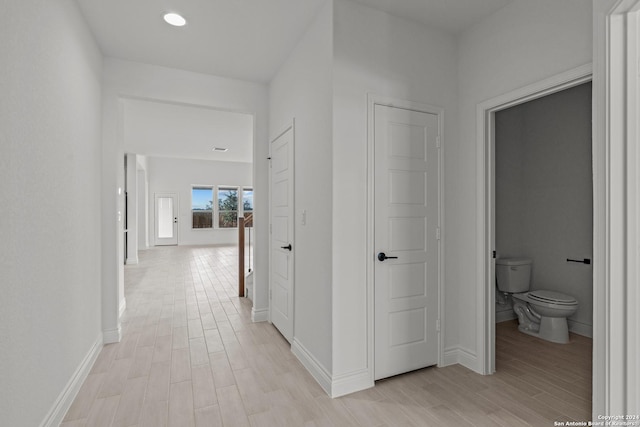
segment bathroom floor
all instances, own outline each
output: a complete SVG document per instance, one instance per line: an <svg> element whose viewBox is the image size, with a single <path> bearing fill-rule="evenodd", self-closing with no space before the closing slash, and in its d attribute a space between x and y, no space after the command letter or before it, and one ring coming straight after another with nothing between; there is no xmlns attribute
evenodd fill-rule
<svg viewBox="0 0 640 427"><path fill-rule="evenodd" d="M528 407L552 408L575 420L586 421L591 419L592 373L592 339L570 332L570 342L566 344L556 344L519 332L517 319L496 324L496 376L530 396L531 401Z"/></svg>

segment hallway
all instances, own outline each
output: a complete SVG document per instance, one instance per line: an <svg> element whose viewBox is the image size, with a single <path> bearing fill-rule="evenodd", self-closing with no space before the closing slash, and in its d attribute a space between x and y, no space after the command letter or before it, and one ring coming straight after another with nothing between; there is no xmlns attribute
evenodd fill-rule
<svg viewBox="0 0 640 427"><path fill-rule="evenodd" d="M378 382L375 388L336 399L328 397L290 351L289 345L269 323L250 323L251 301L236 296L236 249L231 247L172 246L154 248L140 252L140 263L125 268L127 309L123 318L123 342L105 346L62 424L63 427L139 426L388 426L553 425L554 420L587 420L590 412L590 385L585 376L590 375L590 340L572 336L572 343L565 346L544 345L539 357L530 348L535 339L516 332L512 325L505 325L505 340L498 338L498 374L491 376L480 376L459 365L442 368L429 368ZM571 364L576 379L574 383L556 373L539 374L534 366L538 359L556 359ZM529 385L520 376L532 377L538 383ZM517 359L524 359L524 370Z"/></svg>

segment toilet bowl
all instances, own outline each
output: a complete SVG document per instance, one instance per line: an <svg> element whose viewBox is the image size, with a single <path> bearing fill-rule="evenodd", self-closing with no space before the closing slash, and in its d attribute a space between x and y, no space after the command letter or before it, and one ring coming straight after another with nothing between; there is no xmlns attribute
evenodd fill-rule
<svg viewBox="0 0 640 427"><path fill-rule="evenodd" d="M558 292L546 290L538 290L516 294L512 294L514 311L518 317L519 324L518 329L522 332L548 341L565 344L569 342L567 318L575 313L578 308L578 302L572 297Z"/></svg>
<svg viewBox="0 0 640 427"><path fill-rule="evenodd" d="M578 308L578 302L572 297L559 292L548 290L539 290L529 291L532 260L524 258L504 258L496 260L496 282L499 290L512 297L514 311L518 317L519 325L518 329L522 332L545 340L557 343L569 343L567 318L575 313Z"/></svg>

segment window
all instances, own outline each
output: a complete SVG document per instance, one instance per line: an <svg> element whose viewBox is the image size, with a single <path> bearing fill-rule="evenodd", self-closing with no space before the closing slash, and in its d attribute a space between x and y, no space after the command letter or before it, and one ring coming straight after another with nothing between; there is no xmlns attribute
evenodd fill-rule
<svg viewBox="0 0 640 427"><path fill-rule="evenodd" d="M208 229L213 228L213 187L192 187L192 228L197 229Z"/></svg>
<svg viewBox="0 0 640 427"><path fill-rule="evenodd" d="M218 228L235 228L238 224L238 187L218 187L217 197L218 201Z"/></svg>
<svg viewBox="0 0 640 427"><path fill-rule="evenodd" d="M219 186L221 187L208 186L192 186L192 229L209 229L238 228L238 216L244 216L245 220L245 227L253 227L253 189L249 187Z"/></svg>
<svg viewBox="0 0 640 427"><path fill-rule="evenodd" d="M245 227L253 227L253 188L243 188L242 194L243 206L243 215L245 219Z"/></svg>

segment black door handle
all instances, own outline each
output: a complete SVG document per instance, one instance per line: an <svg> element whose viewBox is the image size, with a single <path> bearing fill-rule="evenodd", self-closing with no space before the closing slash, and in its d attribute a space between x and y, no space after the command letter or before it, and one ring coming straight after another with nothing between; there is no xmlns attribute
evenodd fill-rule
<svg viewBox="0 0 640 427"><path fill-rule="evenodd" d="M383 252L380 252L377 256L377 257L379 261L383 261L387 259L396 259L399 257L393 256L385 256L387 255Z"/></svg>
<svg viewBox="0 0 640 427"><path fill-rule="evenodd" d="M293 245L289 244L286 246L281 246L282 249L286 249L290 251L292 250L292 246Z"/></svg>

